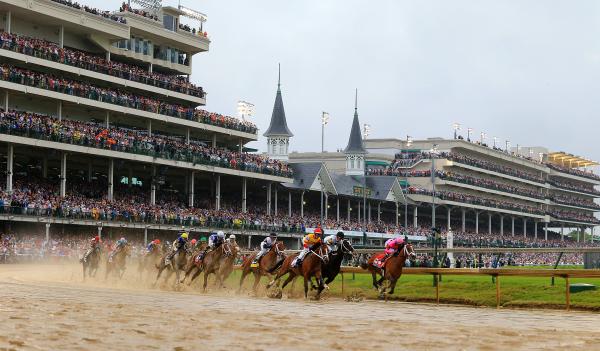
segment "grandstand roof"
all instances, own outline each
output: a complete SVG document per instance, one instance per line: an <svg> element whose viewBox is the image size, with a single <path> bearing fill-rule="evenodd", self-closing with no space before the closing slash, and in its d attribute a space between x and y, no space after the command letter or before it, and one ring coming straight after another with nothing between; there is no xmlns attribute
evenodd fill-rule
<svg viewBox="0 0 600 351"><path fill-rule="evenodd" d="M286 187L291 189L306 190L320 190L320 183L317 181L319 176L323 177L324 189L323 190L330 193L337 193L334 185L326 166L322 163L318 162L309 162L305 163L296 163L288 165L294 170L294 182L283 184Z"/></svg>
<svg viewBox="0 0 600 351"><path fill-rule="evenodd" d="M390 191L399 192L397 195L401 196L401 190L397 178L392 176L372 176L366 178L367 198L379 200L389 200ZM332 173L331 177L335 185L335 187L339 195L351 196L361 198L363 197L362 193L365 179L361 176L350 176L338 173ZM394 188L396 184L398 188Z"/></svg>
<svg viewBox="0 0 600 351"><path fill-rule="evenodd" d="M263 135L267 137L272 136L279 136L292 137L293 133L288 128L283 104L281 91L280 86L280 74L279 72L278 85L275 102L270 123L268 128Z"/></svg>
<svg viewBox="0 0 600 351"><path fill-rule="evenodd" d="M589 166L596 166L600 164L598 162L587 159L571 154L560 151L561 152L552 152L548 153L548 161L552 163L558 164L565 167L573 168L577 168Z"/></svg>

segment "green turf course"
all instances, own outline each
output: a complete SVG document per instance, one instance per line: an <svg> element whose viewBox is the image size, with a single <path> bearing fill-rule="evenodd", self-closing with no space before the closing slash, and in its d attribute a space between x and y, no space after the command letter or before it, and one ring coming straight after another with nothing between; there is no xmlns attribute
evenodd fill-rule
<svg viewBox="0 0 600 351"><path fill-rule="evenodd" d="M561 278L555 278L555 285L551 286L551 278L529 277L500 277L501 299L501 306L510 307L565 308L565 280ZM443 276L440 285L440 302L496 307L496 292L495 285L490 276L449 276ZM406 301L426 301L435 302L435 292L432 275L403 275L397 284L395 294L389 298ZM355 274L353 280L351 272L344 275L344 290L342 294L341 274L330 285L330 290L326 293L331 296L342 297L358 293L369 299L376 299L378 294L371 286L371 276L366 274ZM583 309L600 310L600 290L571 293L571 309ZM570 279L570 283L590 283L600 287L600 279L583 279ZM238 287L240 272L236 270L228 280L227 285ZM295 297L301 296L302 288L302 279L298 278L294 292ZM243 289L249 290L253 281L253 276L247 276ZM268 280L264 277L261 281L261 290L264 294L264 287ZM283 294L290 290L287 286Z"/></svg>

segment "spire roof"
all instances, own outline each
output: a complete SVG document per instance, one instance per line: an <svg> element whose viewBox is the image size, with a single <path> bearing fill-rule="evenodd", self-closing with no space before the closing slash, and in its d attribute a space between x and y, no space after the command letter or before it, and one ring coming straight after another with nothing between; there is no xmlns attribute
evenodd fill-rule
<svg viewBox="0 0 600 351"><path fill-rule="evenodd" d="M278 86L274 106L270 123L269 127L263 135L267 137L274 136L281 136L292 137L293 133L288 128L283 104L281 91L280 86L280 66L279 64Z"/></svg>
<svg viewBox="0 0 600 351"><path fill-rule="evenodd" d="M356 89L355 102L355 109L353 121L349 139L348 144L344 151L345 153L350 154L366 154L367 152L364 147L362 137L358 116L357 107L357 91Z"/></svg>

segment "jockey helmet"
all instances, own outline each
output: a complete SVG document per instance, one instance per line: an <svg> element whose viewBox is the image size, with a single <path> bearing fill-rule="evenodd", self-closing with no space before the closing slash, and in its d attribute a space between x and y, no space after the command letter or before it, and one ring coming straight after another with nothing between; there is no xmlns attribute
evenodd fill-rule
<svg viewBox="0 0 600 351"><path fill-rule="evenodd" d="M191 242L192 245L195 245L197 241L196 239L192 239Z"/></svg>
<svg viewBox="0 0 600 351"><path fill-rule="evenodd" d="M219 231L216 233L219 238L225 238L225 233L223 231Z"/></svg>
<svg viewBox="0 0 600 351"><path fill-rule="evenodd" d="M184 239L188 239L188 234L189 233L185 232L181 234L181 237Z"/></svg>
<svg viewBox="0 0 600 351"><path fill-rule="evenodd" d="M237 237L233 234L232 233L229 237L230 240L235 240L236 238Z"/></svg>
<svg viewBox="0 0 600 351"><path fill-rule="evenodd" d="M160 239L155 239L154 242L156 245L160 244Z"/></svg>
<svg viewBox="0 0 600 351"><path fill-rule="evenodd" d="M344 239L345 235L344 232L340 231L338 233L337 231L336 237L341 238L339 239Z"/></svg>
<svg viewBox="0 0 600 351"><path fill-rule="evenodd" d="M314 232L315 235L322 235L323 233L323 232L320 227L319 227L315 229Z"/></svg>
<svg viewBox="0 0 600 351"><path fill-rule="evenodd" d="M94 239L94 241L99 242L100 242L100 237L99 236L95 236Z"/></svg>
<svg viewBox="0 0 600 351"><path fill-rule="evenodd" d="M273 238L277 238L277 234L278 233L272 232L268 235Z"/></svg>
<svg viewBox="0 0 600 351"><path fill-rule="evenodd" d="M207 242L207 238L205 237L201 237L200 240L200 242Z"/></svg>

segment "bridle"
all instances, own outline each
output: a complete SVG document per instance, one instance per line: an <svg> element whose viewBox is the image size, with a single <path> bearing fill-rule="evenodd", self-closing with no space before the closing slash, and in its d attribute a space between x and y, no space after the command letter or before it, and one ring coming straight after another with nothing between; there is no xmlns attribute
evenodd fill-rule
<svg viewBox="0 0 600 351"><path fill-rule="evenodd" d="M327 263L328 261L327 250L325 247L325 253L323 253L324 246L325 245L321 244L318 250L321 254L317 254L314 250L310 250L313 254L319 258L322 262Z"/></svg>

